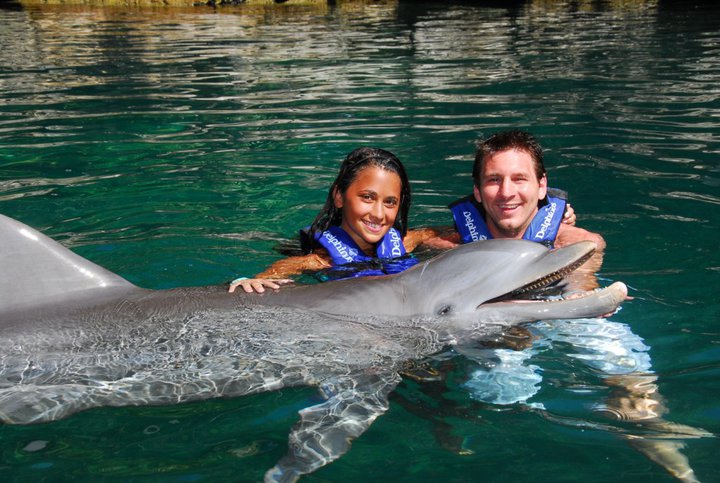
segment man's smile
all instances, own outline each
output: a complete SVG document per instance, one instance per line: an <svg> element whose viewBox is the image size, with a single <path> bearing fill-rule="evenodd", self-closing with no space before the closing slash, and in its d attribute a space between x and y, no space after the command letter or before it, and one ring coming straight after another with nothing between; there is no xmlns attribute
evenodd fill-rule
<svg viewBox="0 0 720 483"><path fill-rule="evenodd" d="M500 204L495 205L500 209L504 211L510 211L514 210L518 208L523 204L520 203L504 203Z"/></svg>

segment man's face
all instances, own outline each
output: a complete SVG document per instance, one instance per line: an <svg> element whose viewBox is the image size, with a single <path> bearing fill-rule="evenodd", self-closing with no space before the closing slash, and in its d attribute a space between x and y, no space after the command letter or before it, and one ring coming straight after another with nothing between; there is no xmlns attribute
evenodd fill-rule
<svg viewBox="0 0 720 483"><path fill-rule="evenodd" d="M540 180L536 175L532 158L528 152L510 149L495 154L484 161L480 178L480 187L475 186L474 191L475 199L483 205L487 214L486 219L490 232L494 238L521 238L538 210L538 201L546 196L547 180L544 175Z"/></svg>

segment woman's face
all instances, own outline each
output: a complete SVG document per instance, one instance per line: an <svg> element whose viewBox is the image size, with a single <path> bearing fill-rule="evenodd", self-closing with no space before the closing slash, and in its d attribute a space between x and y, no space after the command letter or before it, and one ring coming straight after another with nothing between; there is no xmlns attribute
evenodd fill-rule
<svg viewBox="0 0 720 483"><path fill-rule="evenodd" d="M336 207L342 209L342 219L341 226L367 255L375 256L375 245L389 230L394 224L399 210L401 198L401 179L396 173L374 166L369 166L360 171L345 193L335 192L334 201Z"/></svg>

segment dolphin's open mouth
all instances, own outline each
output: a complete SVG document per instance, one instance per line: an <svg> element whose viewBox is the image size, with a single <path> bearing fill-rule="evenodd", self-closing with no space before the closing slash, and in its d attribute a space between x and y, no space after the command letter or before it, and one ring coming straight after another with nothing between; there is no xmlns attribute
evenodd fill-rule
<svg viewBox="0 0 720 483"><path fill-rule="evenodd" d="M545 275L538 279L501 296L486 301L482 305L500 302L531 300L537 300L538 297L545 297L549 295L554 295L560 293L549 293L543 290L551 286L579 268L595 253L595 250L591 250L573 262L560 269Z"/></svg>

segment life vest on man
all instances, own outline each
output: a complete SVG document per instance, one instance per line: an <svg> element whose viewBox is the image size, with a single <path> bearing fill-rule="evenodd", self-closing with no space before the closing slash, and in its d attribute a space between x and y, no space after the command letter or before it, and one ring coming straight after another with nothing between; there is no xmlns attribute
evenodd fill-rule
<svg viewBox="0 0 720 483"><path fill-rule="evenodd" d="M553 196L547 196L539 203L538 212L533 218L522 238L528 240L540 243L550 248L553 247L565 211L566 199ZM477 202L473 195L469 195L454 202L449 205L455 222L456 229L459 234L463 243L493 238L485 221L485 211L481 203ZM559 190L554 191L559 194L564 193Z"/></svg>

